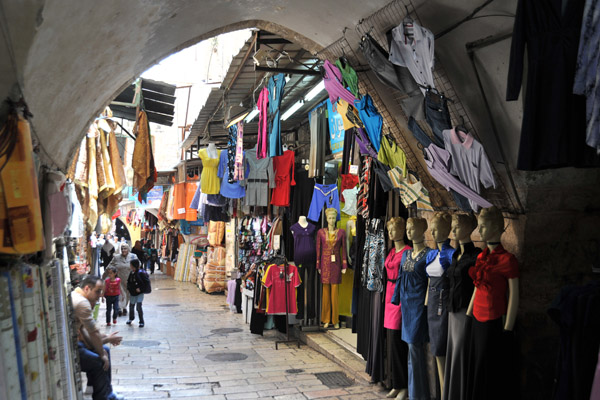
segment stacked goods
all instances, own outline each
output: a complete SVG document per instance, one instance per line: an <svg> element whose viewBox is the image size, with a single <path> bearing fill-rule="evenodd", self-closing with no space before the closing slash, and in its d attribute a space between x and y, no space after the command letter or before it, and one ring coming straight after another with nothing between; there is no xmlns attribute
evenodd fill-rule
<svg viewBox="0 0 600 400"><path fill-rule="evenodd" d="M224 292L226 285L226 273L225 269L226 251L224 247L209 247L207 253L207 263L204 268L203 284L204 290L208 293Z"/></svg>

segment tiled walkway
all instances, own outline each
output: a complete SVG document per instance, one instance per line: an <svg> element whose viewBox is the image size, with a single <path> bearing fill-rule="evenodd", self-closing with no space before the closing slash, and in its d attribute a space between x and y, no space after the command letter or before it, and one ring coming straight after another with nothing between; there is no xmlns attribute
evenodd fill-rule
<svg viewBox="0 0 600 400"><path fill-rule="evenodd" d="M342 371L341 367L303 344L299 350L295 345L279 344L279 350L275 350L275 341L283 339L283 335L275 331L266 331L263 337L250 333L240 314L231 313L225 305L225 297L221 295L209 295L199 291L193 284L176 282L162 274L153 275L153 292L144 300L145 328L139 328L136 323L130 327L125 325L126 317L120 317L116 327L104 327L104 304L98 319L105 332L118 331L124 338L123 345L112 348L113 385L116 392L125 395L126 399L183 398L214 399L356 399L365 400L385 397L385 391L378 386L356 381L352 386L333 388L324 385L314 374L322 372ZM234 328L234 333L224 333L217 329ZM242 359L238 361L227 361L233 358Z"/></svg>

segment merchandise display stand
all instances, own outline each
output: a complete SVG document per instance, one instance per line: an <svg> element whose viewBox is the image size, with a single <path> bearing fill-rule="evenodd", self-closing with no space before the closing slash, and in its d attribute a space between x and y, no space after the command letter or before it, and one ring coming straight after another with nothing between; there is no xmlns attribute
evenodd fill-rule
<svg viewBox="0 0 600 400"><path fill-rule="evenodd" d="M285 321L286 325L286 340L280 340L275 342L276 351L278 349L278 345L285 343L297 343L298 348L300 348L300 343L299 339L290 339L289 316L289 310L288 285L287 281L288 277L288 261L284 257L284 272L285 288L286 310L286 317Z"/></svg>

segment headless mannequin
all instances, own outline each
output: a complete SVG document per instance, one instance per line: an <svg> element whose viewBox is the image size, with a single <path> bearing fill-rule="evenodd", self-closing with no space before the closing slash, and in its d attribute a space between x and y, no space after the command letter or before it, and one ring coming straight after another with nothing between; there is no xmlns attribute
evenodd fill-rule
<svg viewBox="0 0 600 400"><path fill-rule="evenodd" d="M451 230L451 224L447 221L441 218L434 218L431 223L431 233L434 240L435 241L439 251L441 251L443 245L447 240ZM443 389L445 373L446 356L435 356L438 370L438 374L440 381L440 385L441 391L443 394ZM429 284L425 300L425 307L428 303L429 288Z"/></svg>
<svg viewBox="0 0 600 400"><path fill-rule="evenodd" d="M484 217L479 217L478 222L479 230L482 240L485 241L490 252L494 250L498 245L500 243L502 234L504 230L504 226L497 221ZM508 279L508 303L505 322L504 326L504 330L509 331L513 330L519 303L519 297L518 278ZM475 288L467 311L467 315L472 316L475 296L478 288Z"/></svg>
<svg viewBox="0 0 600 400"><path fill-rule="evenodd" d="M338 228L336 228L337 220L337 213L326 213L326 218L328 226L327 229L327 235L337 235ZM324 322L323 327L328 329L329 325L329 322ZM333 324L335 329L339 329L339 322ZM341 269L342 274L346 274L346 268ZM339 284L331 284L331 286L339 286ZM321 270L317 269L318 273L321 274ZM320 254L317 254L317 257L320 257Z"/></svg>
<svg viewBox="0 0 600 400"><path fill-rule="evenodd" d="M303 228L306 228L308 226L308 222L306 216L300 216L298 220L298 224Z"/></svg>
<svg viewBox="0 0 600 400"><path fill-rule="evenodd" d="M405 230L397 224L389 224L388 227L388 231L389 237L394 243L394 248L397 253L401 251L406 245L404 241ZM385 396L388 398L394 398L404 400L406 400L408 396L408 389L406 388L400 389L396 388L392 388L390 392Z"/></svg>
<svg viewBox="0 0 600 400"><path fill-rule="evenodd" d="M210 142L212 143L209 143L206 149L207 151L207 155L211 158L213 159L218 158L218 154L215 143Z"/></svg>

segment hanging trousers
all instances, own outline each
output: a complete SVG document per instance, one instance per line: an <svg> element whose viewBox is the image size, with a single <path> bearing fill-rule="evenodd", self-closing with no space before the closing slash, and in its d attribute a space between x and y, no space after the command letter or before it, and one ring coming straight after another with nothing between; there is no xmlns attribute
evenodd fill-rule
<svg viewBox="0 0 600 400"><path fill-rule="evenodd" d="M339 323L339 284L323 284L322 297L322 301L321 322L326 323L330 323L335 324Z"/></svg>

